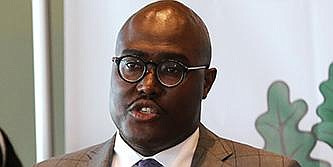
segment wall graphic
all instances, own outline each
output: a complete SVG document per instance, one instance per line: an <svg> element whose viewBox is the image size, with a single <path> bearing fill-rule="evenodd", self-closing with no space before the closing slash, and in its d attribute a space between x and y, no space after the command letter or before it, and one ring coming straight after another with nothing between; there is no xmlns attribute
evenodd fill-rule
<svg viewBox="0 0 333 167"><path fill-rule="evenodd" d="M324 97L324 102L319 106L317 110L317 114L322 120L323 121L319 123L314 126L312 130L317 136L318 140L319 140L323 141L328 144L333 148L333 63L332 63L329 70L329 79L321 84L320 87L320 91Z"/></svg>
<svg viewBox="0 0 333 167"><path fill-rule="evenodd" d="M313 126L312 131L303 131L298 128L298 124L308 111L307 103L301 99L291 102L288 85L282 81L277 81L271 84L268 90L268 111L258 117L255 124L258 131L261 134L265 141L264 149L274 152L282 154L297 160L304 167L327 167L331 166L329 163L323 160L318 160L311 157L310 154L315 146L316 140L320 140L328 144L333 150L333 62L329 69L329 79L320 84L320 91L324 97L324 101L317 109L317 113L322 120L323 121Z"/></svg>

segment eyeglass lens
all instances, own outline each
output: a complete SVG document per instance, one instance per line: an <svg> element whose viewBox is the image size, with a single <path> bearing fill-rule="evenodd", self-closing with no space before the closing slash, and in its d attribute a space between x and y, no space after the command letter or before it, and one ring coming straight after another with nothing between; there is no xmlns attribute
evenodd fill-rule
<svg viewBox="0 0 333 167"><path fill-rule="evenodd" d="M136 58L132 57L125 57L121 59L119 65L119 72L122 77L126 80L130 82L135 82L141 78L144 74L145 70L145 63L140 60Z"/></svg>
<svg viewBox="0 0 333 167"><path fill-rule="evenodd" d="M161 63L157 65L156 70L157 75L158 79L163 85L168 86L174 86L178 84L182 79L184 74L184 67L180 64L176 62L172 61L167 61ZM147 69L146 63L137 58L133 57L124 57L120 59L119 66L119 72L122 78L127 81L130 82L135 82L139 80L144 76Z"/></svg>
<svg viewBox="0 0 333 167"><path fill-rule="evenodd" d="M184 70L182 66L178 63L170 61L160 64L158 68L157 67L157 72L159 80L166 85L172 86L178 84L182 79Z"/></svg>

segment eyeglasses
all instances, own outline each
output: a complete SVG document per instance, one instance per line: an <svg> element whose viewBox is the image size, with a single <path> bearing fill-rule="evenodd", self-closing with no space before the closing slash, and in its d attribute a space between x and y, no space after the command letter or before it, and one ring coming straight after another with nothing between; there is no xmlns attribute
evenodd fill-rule
<svg viewBox="0 0 333 167"><path fill-rule="evenodd" d="M179 85L183 80L188 72L194 70L207 69L208 65L197 66L193 66L189 67L176 60L167 60L157 63L149 62L145 61L139 57L130 55L126 56L120 57L112 57L112 61L116 63L118 67L118 73L121 78L126 82L133 83L138 82L144 78L146 74L148 69L148 65L151 64L155 67L155 73L158 80L161 84L167 87L173 87Z"/></svg>

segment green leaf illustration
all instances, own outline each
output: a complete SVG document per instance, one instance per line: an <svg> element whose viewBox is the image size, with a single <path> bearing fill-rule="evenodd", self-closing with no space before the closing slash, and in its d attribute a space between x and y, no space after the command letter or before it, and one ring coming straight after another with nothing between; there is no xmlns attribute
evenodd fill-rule
<svg viewBox="0 0 333 167"><path fill-rule="evenodd" d="M313 127L313 131L317 136L318 139L325 142L333 148L333 62L330 66L329 71L329 79L326 81L320 84L320 91L322 94L324 98L324 102L317 108L317 114L322 120L323 121L317 124Z"/></svg>
<svg viewBox="0 0 333 167"><path fill-rule="evenodd" d="M303 100L297 100L293 102L290 102L289 93L289 89L286 83L279 81L275 81L270 87L268 91L268 111L257 118L256 123L256 128L261 135L265 141L265 145L264 149L280 154L282 154L296 160L304 167L326 167L331 166L326 161L316 160L310 157L310 153L315 145L316 140L315 135L310 132L302 131L298 128L298 124L307 112L307 103Z"/></svg>

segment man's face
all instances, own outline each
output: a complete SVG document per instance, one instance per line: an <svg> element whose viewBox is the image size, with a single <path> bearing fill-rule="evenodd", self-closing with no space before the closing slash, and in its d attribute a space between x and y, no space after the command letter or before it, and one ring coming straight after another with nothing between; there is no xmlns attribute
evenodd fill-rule
<svg viewBox="0 0 333 167"><path fill-rule="evenodd" d="M169 88L162 85L158 80L156 76L156 72L154 66L148 65L148 70L144 78L138 82L134 83L129 83L123 80L118 74L117 65L114 63L112 68L110 98L110 110L112 118L120 133L126 142L142 154L150 155L172 146L183 140L195 131L199 124L200 120L201 100L205 95L204 89L205 85L205 69L188 72L182 82L177 86ZM120 34L117 43L116 57L128 55L133 55L138 56L147 62L159 62L167 59L171 59L179 61L188 66L193 66L206 65L205 59L200 54L201 42L198 36L193 34L195 30L184 30L180 31L172 27L165 29L158 27L158 31L154 31L155 27L148 24L146 26L140 19L128 24Z"/></svg>

